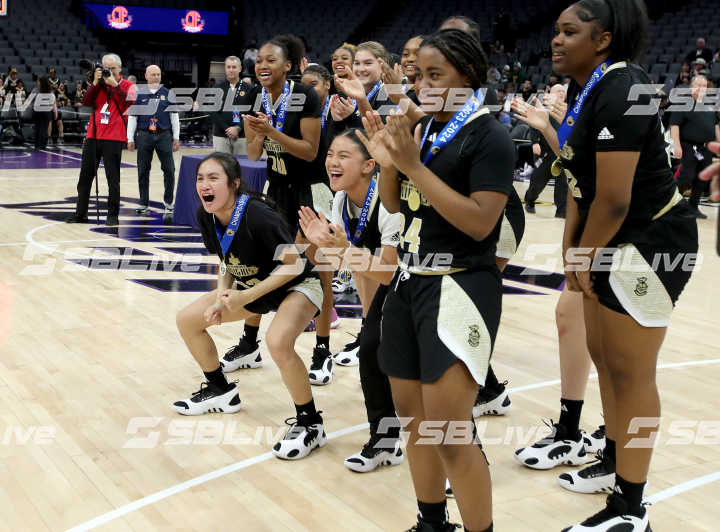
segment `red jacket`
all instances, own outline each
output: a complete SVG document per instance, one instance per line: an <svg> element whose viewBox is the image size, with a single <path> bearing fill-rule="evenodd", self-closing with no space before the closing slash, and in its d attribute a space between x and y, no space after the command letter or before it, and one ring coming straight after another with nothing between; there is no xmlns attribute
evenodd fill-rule
<svg viewBox="0 0 720 532"><path fill-rule="evenodd" d="M127 110L134 103L135 95L135 88L132 82L121 78L117 87L90 85L83 98L82 102L83 106L94 107L94 121L91 115L88 125L86 138L94 138L102 140L111 140L127 142L126 132L127 116ZM110 114L109 124L102 124L102 109L107 102Z"/></svg>

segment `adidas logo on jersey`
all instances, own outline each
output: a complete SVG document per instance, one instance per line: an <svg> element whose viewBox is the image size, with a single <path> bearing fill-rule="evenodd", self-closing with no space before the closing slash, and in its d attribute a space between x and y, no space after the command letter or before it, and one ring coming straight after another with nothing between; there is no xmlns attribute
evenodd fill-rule
<svg viewBox="0 0 720 532"><path fill-rule="evenodd" d="M604 127L598 136L598 140L611 140L615 138L612 134L607 127Z"/></svg>

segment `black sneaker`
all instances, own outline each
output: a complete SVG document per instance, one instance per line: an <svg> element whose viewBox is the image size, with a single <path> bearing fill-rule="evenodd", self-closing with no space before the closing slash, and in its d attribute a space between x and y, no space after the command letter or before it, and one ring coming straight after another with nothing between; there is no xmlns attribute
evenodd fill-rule
<svg viewBox="0 0 720 532"><path fill-rule="evenodd" d="M333 362L332 355L326 347L316 347L313 351L312 361L309 372L309 379L311 384L316 385L327 385L332 381L333 373Z"/></svg>
<svg viewBox="0 0 720 532"><path fill-rule="evenodd" d="M589 434L584 434L583 439L585 447L586 452L595 454L605 448L605 425L600 425L593 433Z"/></svg>
<svg viewBox="0 0 720 532"><path fill-rule="evenodd" d="M228 350L220 361L221 366L224 373L232 372L241 369L250 369L259 368L263 365L260 353L259 342L251 344L243 337L238 344Z"/></svg>
<svg viewBox="0 0 720 532"><path fill-rule="evenodd" d="M407 532L451 532L462 529L461 525L446 521L441 524L433 523L426 521L419 515L417 515L418 521L416 525L406 531Z"/></svg>
<svg viewBox="0 0 720 532"><path fill-rule="evenodd" d="M65 223L79 223L88 224L89 222L88 217L86 216L81 216L76 213L65 219Z"/></svg>
<svg viewBox="0 0 720 532"><path fill-rule="evenodd" d="M355 339L344 346L341 352L334 355L333 359L336 364L343 366L355 366L359 365L359 356L360 338L361 330Z"/></svg>
<svg viewBox="0 0 720 532"><path fill-rule="evenodd" d="M525 211L528 213L535 214L536 212L535 204L526 203L525 206Z"/></svg>
<svg viewBox="0 0 720 532"><path fill-rule="evenodd" d="M652 532L649 522L649 516L646 508L642 508L642 515L639 517L629 513L630 510L627 503L619 493L612 493L607 499L605 508L581 523L564 529L562 532L608 532L612 531L633 532Z"/></svg>
<svg viewBox="0 0 720 532"><path fill-rule="evenodd" d="M491 389L487 387L480 387L472 412L473 418L489 415L499 416L504 415L511 409L511 402L506 387L508 381L499 384L497 388Z"/></svg>
<svg viewBox="0 0 720 532"><path fill-rule="evenodd" d="M574 434L568 434L566 428L559 424L553 424L551 419L549 426L553 426L550 434L535 443L531 446L519 449L515 453L515 458L522 464L533 469L546 470L561 465L585 465L588 461L588 457L584 447L583 437L579 430Z"/></svg>
<svg viewBox="0 0 720 532"><path fill-rule="evenodd" d="M586 467L578 471L573 471L561 474L558 478L559 484L566 489L579 493L612 493L615 483L615 479L616 465L614 460L607 456L606 457L601 450L596 453L597 460Z"/></svg>
<svg viewBox="0 0 720 532"><path fill-rule="evenodd" d="M370 472L381 466L388 466L397 465L403 462L404 456L399 439L388 438L387 436L372 433L368 442L365 444L360 452L352 455L345 459L344 465L353 471L361 473ZM378 443L382 440L387 438L393 440L394 444L391 448L388 446L382 447L378 447Z"/></svg>
<svg viewBox="0 0 720 532"><path fill-rule="evenodd" d="M324 446L327 440L322 419L320 416L321 412L318 412L318 418L316 423L306 424L296 418L289 418L284 421L290 428L282 439L274 445L272 451L273 455L281 459L292 460L302 459L308 455L315 449Z"/></svg>

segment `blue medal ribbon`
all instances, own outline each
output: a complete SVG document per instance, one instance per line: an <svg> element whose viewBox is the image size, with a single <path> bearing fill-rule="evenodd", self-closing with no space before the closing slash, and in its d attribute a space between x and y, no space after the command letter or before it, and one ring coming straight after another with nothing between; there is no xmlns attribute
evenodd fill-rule
<svg viewBox="0 0 720 532"><path fill-rule="evenodd" d="M285 82L280 99L280 104L278 109L277 118L274 122L273 117L273 109L270 100L269 93L264 86L262 90L262 102L265 113L269 116L270 124L282 133L284 125L290 98L291 87L287 80Z"/></svg>
<svg viewBox="0 0 720 532"><path fill-rule="evenodd" d="M329 94L326 98L321 114L321 130L323 133L326 127L328 110L330 101L330 97Z"/></svg>
<svg viewBox="0 0 720 532"><path fill-rule="evenodd" d="M568 107L566 115L560 127L557 132L558 136L559 146L562 149L567 141L575 124L582 110L584 104L592 90L612 65L612 61L608 60L600 64L593 72L582 91L572 106Z"/></svg>
<svg viewBox="0 0 720 532"><path fill-rule="evenodd" d="M350 198L346 196L346 201L343 202L343 213L342 211L344 225L347 237L350 242L355 246L359 242L365 230L369 219L371 208L375 194L376 183L375 180L371 179L368 191L365 199L363 205L354 234L351 235L349 224L350 221L347 204Z"/></svg>
<svg viewBox="0 0 720 532"><path fill-rule="evenodd" d="M367 93L366 98L367 96L368 104L373 99L383 85L382 81L378 81L371 90ZM355 101L355 114L359 117L361 116L358 107L357 103Z"/></svg>
<svg viewBox="0 0 720 532"><path fill-rule="evenodd" d="M423 164L426 165L453 139L462 128L470 116L471 116L482 107L486 94L485 89L479 88L445 126L436 138L426 155ZM421 150L427 139L434 118L431 118L425 130L420 146Z"/></svg>
<svg viewBox="0 0 720 532"><path fill-rule="evenodd" d="M217 237L220 244L223 258L222 262L224 265L224 259L232 241L237 231L237 229L242 219L250 197L246 194L240 195L235 204L233 212L224 234L220 232L217 221L215 221L215 228Z"/></svg>

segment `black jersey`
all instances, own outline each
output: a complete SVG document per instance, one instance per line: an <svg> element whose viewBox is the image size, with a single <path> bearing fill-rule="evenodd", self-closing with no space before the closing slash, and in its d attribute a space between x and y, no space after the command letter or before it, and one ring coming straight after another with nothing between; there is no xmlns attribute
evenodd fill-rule
<svg viewBox="0 0 720 532"><path fill-rule="evenodd" d="M629 94L634 84L651 84L646 73L637 66L630 65L609 70L600 80L590 94L561 154L563 164L569 185L582 217L586 217L596 192L596 153L616 151L641 152L633 181L630 207L627 217L619 231L618 237L634 225L646 223L670 202L676 192L676 188L665 149L665 143L658 114L625 114L632 106L648 106L651 97L630 98ZM568 101L572 103L581 89L573 82Z"/></svg>
<svg viewBox="0 0 720 532"><path fill-rule="evenodd" d="M242 219L225 257L223 257L215 227L214 216L204 211L201 206L198 210L197 215L204 243L208 251L216 254L225 263L227 270L236 280L239 289L247 289L266 279L283 262L274 259L277 247L294 243L294 239L291 235L284 219L268 205L257 199L251 198L247 205ZM303 273L288 282L295 284L311 274L312 266L306 259ZM226 227L219 224L220 235L224 234Z"/></svg>
<svg viewBox="0 0 720 532"><path fill-rule="evenodd" d="M670 126L679 126L680 141L696 145L702 145L716 139L716 127L720 122L718 115L717 110L713 104L692 101L694 106L693 111L671 111L669 121Z"/></svg>
<svg viewBox="0 0 720 532"><path fill-rule="evenodd" d="M292 182L298 184L309 184L323 181L323 176L319 175L314 161L306 161L288 153L282 145L266 137L264 147L268 155L267 164L267 181ZM303 118L319 118L321 114L321 104L315 90L311 87L291 81L291 106L301 107L298 111L288 109L282 133L296 139L302 139L300 123ZM257 102L257 97L261 94L262 86L256 89L256 97L252 99ZM274 108L273 113L273 121L276 120L278 108ZM260 107L259 111L265 113L265 109ZM305 103L299 104L300 100ZM300 97L304 95L304 100Z"/></svg>
<svg viewBox="0 0 720 532"><path fill-rule="evenodd" d="M428 168L445 183L460 194L468 196L477 191L496 191L510 196L513 189L513 173L515 161L515 148L507 130L488 111L486 107L478 111L478 116L465 124L452 141L429 162ZM428 255L452 254L451 264L442 261L445 268L483 268L495 265L495 252L500 230L501 217L492 232L483 241L477 241L451 224L437 212L419 192L413 182L400 173L400 185L401 211L405 218L405 234L401 243L400 259L408 266L428 265ZM445 124L434 121L421 152L422 159ZM424 117L419 123L423 132L431 117ZM408 264L408 257L416 264Z"/></svg>

